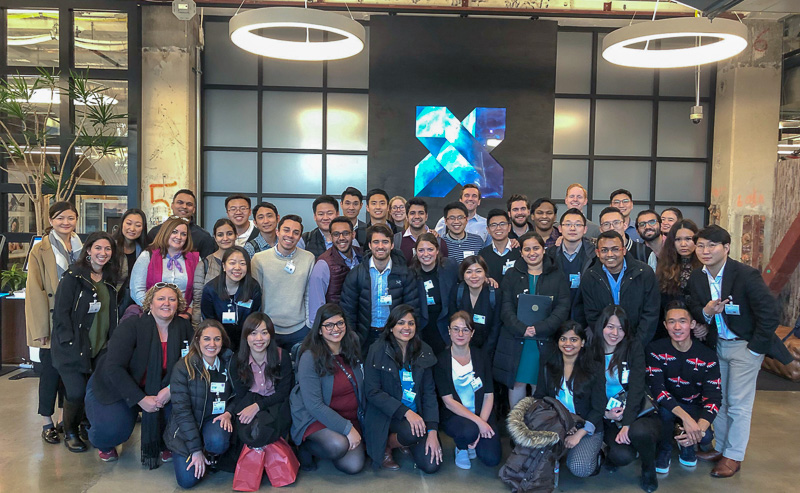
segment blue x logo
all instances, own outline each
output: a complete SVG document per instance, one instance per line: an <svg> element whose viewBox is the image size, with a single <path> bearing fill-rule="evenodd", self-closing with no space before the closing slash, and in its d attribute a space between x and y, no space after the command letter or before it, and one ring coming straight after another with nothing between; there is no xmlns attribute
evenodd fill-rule
<svg viewBox="0 0 800 493"><path fill-rule="evenodd" d="M506 108L476 108L461 122L446 107L428 106L416 106L416 136L430 152L415 168L415 196L444 197L458 185L474 184L480 187L483 197L503 197L503 169L489 153L504 140L506 116Z"/></svg>

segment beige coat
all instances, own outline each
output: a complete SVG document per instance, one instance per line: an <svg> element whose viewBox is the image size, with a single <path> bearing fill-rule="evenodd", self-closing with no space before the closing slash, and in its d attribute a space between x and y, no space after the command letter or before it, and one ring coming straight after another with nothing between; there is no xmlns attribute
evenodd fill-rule
<svg viewBox="0 0 800 493"><path fill-rule="evenodd" d="M33 347L49 349L51 344L42 344L38 339L51 336L52 322L52 314L55 302L55 295L59 282L56 260L49 236L45 236L40 242L32 247L29 257L25 306L27 345Z"/></svg>

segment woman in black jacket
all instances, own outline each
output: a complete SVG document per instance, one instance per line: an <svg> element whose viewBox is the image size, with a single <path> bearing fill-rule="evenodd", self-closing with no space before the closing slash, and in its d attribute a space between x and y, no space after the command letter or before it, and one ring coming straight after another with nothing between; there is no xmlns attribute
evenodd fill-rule
<svg viewBox="0 0 800 493"><path fill-rule="evenodd" d="M173 371L170 385L172 402L172 412L164 434L165 444L174 455L173 464L178 485L184 488L190 488L197 484L205 473L206 465L214 465L218 457L229 449L232 430L232 415L228 407L234 396L230 364L233 355L227 335L220 323L215 320L204 320L196 329L187 355L178 363Z"/></svg>
<svg viewBox="0 0 800 493"><path fill-rule="evenodd" d="M160 465L159 457L164 462L171 460L171 454L164 445L161 436L165 427L167 414L171 408L169 383L174 366L188 351L193 332L191 322L176 315L184 310L185 298L176 285L163 283L150 287L143 301L143 316L128 318L119 325L109 340L107 353L99 359L96 370L88 382L85 403L87 416L91 425L89 432L90 443L97 448L101 460L108 462L118 460L118 454L115 447L127 441L133 432L138 414L142 410L141 441L141 462L152 470Z"/></svg>
<svg viewBox="0 0 800 493"><path fill-rule="evenodd" d="M604 371L594 358L590 336L588 330L574 321L568 321L559 327L554 336L559 352L552 355L539 373L539 378L534 397L540 399L549 396L557 399L573 414L582 420L579 426L566 437L564 444L569 451L567 455L567 465L572 474L578 477L588 477L599 471L600 464L599 455L603 442L603 433L602 422L606 404Z"/></svg>
<svg viewBox="0 0 800 493"><path fill-rule="evenodd" d="M428 474L438 472L442 458L442 451L438 436L438 406L432 370L436 360L429 347L419 338L413 307L403 304L392 309L379 340L371 346L365 364L365 384L367 396L367 407L365 421L367 451L375 466L393 470L401 468L392 457L393 448L410 447L416 466Z"/></svg>
<svg viewBox="0 0 800 493"><path fill-rule="evenodd" d="M501 459L501 445L493 410L494 398L490 359L481 350L472 348L470 343L474 333L469 313L459 310L451 316L449 329L452 343L449 349L438 355L433 377L445 407L441 409L441 423L445 432L452 437L456 444L455 461L456 466L462 469L471 469L470 459L479 458L486 466L495 467Z"/></svg>
<svg viewBox="0 0 800 493"><path fill-rule="evenodd" d="M236 416L237 435L240 441L252 448L262 447L273 442L288 433L291 422L289 403L289 397L294 381L290 354L274 343L275 330L272 320L265 313L252 313L244 320L239 350L231 362L231 375L235 397L231 405L231 413Z"/></svg>
<svg viewBox="0 0 800 493"><path fill-rule="evenodd" d="M116 257L116 245L110 235L104 232L96 232L89 235L77 260L64 275L58 287L55 298L51 352L54 365L64 383L66 394L64 405L64 443L71 452L83 452L88 448L79 435L79 424L83 418L87 382L99 355L105 350L108 339L113 333L118 320L116 283L119 273L119 263Z"/></svg>
<svg viewBox="0 0 800 493"><path fill-rule="evenodd" d="M604 414L603 429L604 440L608 447L607 457L611 468L627 465L635 460L637 451L642 461L642 472L640 484L643 490L651 492L658 488L655 466L656 444L660 437L660 422L654 407L649 406L648 414L639 417L646 399L645 368L644 352L637 337L631 331L631 326L626 313L623 308L617 305L610 305L602 311L594 330L594 334L602 334L602 338L595 346L597 360L604 364L606 397L611 407L607 406ZM621 399L619 394L625 391L625 399Z"/></svg>
<svg viewBox="0 0 800 493"><path fill-rule="evenodd" d="M442 257L437 237L430 233L424 233L418 237L415 248L415 256L412 262L412 268L416 273L418 281L420 305L420 335L423 341L429 345L433 353L437 354L445 349L450 343L448 331L449 308L451 304L450 297L457 282L458 272L458 265L453 259Z"/></svg>
<svg viewBox="0 0 800 493"><path fill-rule="evenodd" d="M455 293L451 297L451 303L450 314L462 310L469 314L473 331L469 347L480 349L484 352L489 362L493 360L495 349L497 345L501 323L501 301L500 290L488 284L489 269L484 259L476 254L464 259L459 266L459 276L461 280L455 288Z"/></svg>
<svg viewBox="0 0 800 493"><path fill-rule="evenodd" d="M571 303L569 283L559 270L554 260L545 254L545 242L536 232L528 232L519 238L521 249L521 258L515 262L514 267L508 270L501 283L502 301L502 324L497 348L494 359L494 374L497 381L506 385L509 390L509 403L512 407L527 395L527 385L536 386L540 367L554 351L552 336L569 317ZM526 293L552 297L551 310L548 316L534 325L528 326L517 318L519 295Z"/></svg>

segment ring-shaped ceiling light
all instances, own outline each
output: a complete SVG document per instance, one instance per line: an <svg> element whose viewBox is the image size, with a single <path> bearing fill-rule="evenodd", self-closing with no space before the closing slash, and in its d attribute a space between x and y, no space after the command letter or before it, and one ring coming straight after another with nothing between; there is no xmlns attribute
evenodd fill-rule
<svg viewBox="0 0 800 493"><path fill-rule="evenodd" d="M747 47L747 27L742 23L726 19L717 18L712 21L702 17L686 18L672 18L634 24L609 33L604 39L602 57L610 62L619 65L643 68L671 68L695 66L720 61L736 55ZM633 45L675 38L688 38L691 37L700 38L704 41L717 41L695 47L672 49L650 49L632 48Z"/></svg>
<svg viewBox="0 0 800 493"><path fill-rule="evenodd" d="M355 20L336 13L304 8L288 7L272 7L246 11L234 16L229 23L229 32L232 42L243 49L258 55L289 60L310 61L337 60L355 55L363 50L366 39L364 27ZM329 32L344 37L338 40L319 42L282 40L259 35L253 32L260 29L278 28L282 27L312 29Z"/></svg>

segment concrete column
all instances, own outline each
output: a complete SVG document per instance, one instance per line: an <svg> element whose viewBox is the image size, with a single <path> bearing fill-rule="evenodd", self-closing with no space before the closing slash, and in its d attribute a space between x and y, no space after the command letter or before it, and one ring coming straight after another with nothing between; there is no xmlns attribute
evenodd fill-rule
<svg viewBox="0 0 800 493"><path fill-rule="evenodd" d="M737 56L718 65L715 113L711 203L713 220L718 213L718 223L729 231L732 237L731 256L760 269L767 264L768 258L762 258L774 249L769 245L773 214L772 208L775 183L774 184L780 100L782 48L782 23L772 21L745 21L749 33L748 48Z"/></svg>
<svg viewBox="0 0 800 493"><path fill-rule="evenodd" d="M170 204L173 193L185 187L196 191L197 135L197 105L196 62L199 43L199 15L188 21L180 21L172 14L170 6L144 5L142 9L143 48L142 59L142 94L141 203L151 226L160 223L171 214Z"/></svg>

